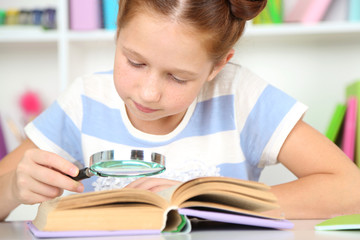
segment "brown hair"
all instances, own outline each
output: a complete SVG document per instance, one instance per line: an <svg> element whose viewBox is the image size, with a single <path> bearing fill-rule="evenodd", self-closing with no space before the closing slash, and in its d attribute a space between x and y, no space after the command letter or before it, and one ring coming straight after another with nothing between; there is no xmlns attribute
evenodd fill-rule
<svg viewBox="0 0 360 240"><path fill-rule="evenodd" d="M204 40L205 46L211 58L216 62L221 60L235 44L243 33L246 21L252 19L260 13L266 5L267 0L120 0L117 24L118 26L118 33L136 14L144 11L151 12L151 11L190 26L205 36Z"/></svg>

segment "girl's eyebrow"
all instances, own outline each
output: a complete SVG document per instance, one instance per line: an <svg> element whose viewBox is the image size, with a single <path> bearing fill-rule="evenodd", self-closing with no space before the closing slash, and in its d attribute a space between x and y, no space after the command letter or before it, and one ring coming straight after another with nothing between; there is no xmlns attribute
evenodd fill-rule
<svg viewBox="0 0 360 240"><path fill-rule="evenodd" d="M198 75L196 72L193 72L191 71L178 68L174 68L170 71L173 72L177 74L184 74L189 76L190 77L194 77ZM146 62L148 62L146 58L137 52L133 50L126 47L123 47L123 50L128 53L134 55L134 56L142 59Z"/></svg>
<svg viewBox="0 0 360 240"><path fill-rule="evenodd" d="M143 59L146 60L146 58L145 58L140 54L135 51L132 50L125 47L123 47L123 51L124 49L126 53L127 52L133 55L135 55L135 56Z"/></svg>

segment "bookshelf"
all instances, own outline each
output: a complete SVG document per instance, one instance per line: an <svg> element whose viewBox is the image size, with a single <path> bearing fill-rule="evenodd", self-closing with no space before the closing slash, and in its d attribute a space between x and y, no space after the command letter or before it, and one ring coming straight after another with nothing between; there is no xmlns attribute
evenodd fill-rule
<svg viewBox="0 0 360 240"><path fill-rule="evenodd" d="M57 56L58 82L59 90L62 91L69 83L69 79L73 78L69 64L72 55L71 44L75 42L79 43L84 42L98 42L96 41L110 42L114 40L114 31L101 30L80 32L78 31L72 31L68 29L69 22L68 18L69 14L69 2L66 0L58 0L54 1L46 0L35 0L33 6L41 4L52 4L57 10L57 30L43 30L39 27L20 26L0 27L0 44L5 43L9 44L14 43L21 43L25 44L34 42L39 43L45 42L56 43L57 47ZM331 35L342 35L351 34L360 35L360 23L338 22L322 22L318 24L310 25L296 24L253 24L250 22L243 37L247 38L270 37L284 37L314 35L318 36ZM30 4L23 0L16 0L19 6L27 6Z"/></svg>
<svg viewBox="0 0 360 240"><path fill-rule="evenodd" d="M288 36L311 35L315 35L319 36L330 35L357 34L356 35L360 36L360 23L346 22L322 22L317 24L311 25L306 25L298 23L290 23L266 25L259 25L249 24L246 32L245 37L270 36Z"/></svg>
<svg viewBox="0 0 360 240"><path fill-rule="evenodd" d="M69 84L68 68L67 63L72 54L69 50L69 45L75 42L86 42L99 41L110 42L114 41L115 31L99 30L86 32L72 31L66 28L67 23L60 24L60 25L58 30L43 30L39 27L20 26L4 27L0 27L0 44L6 43L8 44L17 43L21 43L25 44L34 42L37 43L48 42L56 43L58 48L57 55L59 61L58 66L60 74L59 81L61 91ZM341 35L345 38L350 34L360 38L360 23L350 23L346 22L336 23L324 23L326 22L310 26L299 24L263 25L253 25L249 22L243 38L271 37L273 38L280 37L291 37L311 35L321 37ZM61 17L61 15L67 15L66 11L61 12L59 8L59 23L67 17ZM62 24L65 29L60 29Z"/></svg>

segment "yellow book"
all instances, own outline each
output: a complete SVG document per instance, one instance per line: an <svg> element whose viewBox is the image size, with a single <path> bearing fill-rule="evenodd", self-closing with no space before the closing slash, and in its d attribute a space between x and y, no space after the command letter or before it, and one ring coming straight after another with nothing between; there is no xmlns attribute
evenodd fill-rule
<svg viewBox="0 0 360 240"><path fill-rule="evenodd" d="M32 224L36 227L36 230L49 232L54 231L131 231L154 230L170 232L188 231L189 227L185 228L184 225L189 225L192 217L216 221L283 229L292 227L292 223L280 218L269 216L265 212L279 207L275 196L269 191L270 187L261 183L223 177L202 177L191 180L158 193L154 193L146 190L134 189L129 188L77 194L57 198L40 204L37 215Z"/></svg>

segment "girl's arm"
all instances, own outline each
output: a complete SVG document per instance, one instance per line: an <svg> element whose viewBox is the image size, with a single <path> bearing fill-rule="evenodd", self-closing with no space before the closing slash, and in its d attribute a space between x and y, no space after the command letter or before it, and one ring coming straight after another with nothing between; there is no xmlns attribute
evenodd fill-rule
<svg viewBox="0 0 360 240"><path fill-rule="evenodd" d="M33 142L27 139L20 146L3 158L0 162L0 221L3 221L14 208L21 204L35 204L53 198L62 194L63 189L80 192L83 191L83 185L64 175L65 174L76 176L79 169L75 165L53 153L48 152L38 149Z"/></svg>
<svg viewBox="0 0 360 240"><path fill-rule="evenodd" d="M333 143L320 133L301 120L296 125L285 142L278 156L279 161L298 177L296 181L278 185L272 187L272 191L278 198L281 208L278 213L284 213L286 218L291 219L328 218L338 215L360 213L360 172L356 165Z"/></svg>

